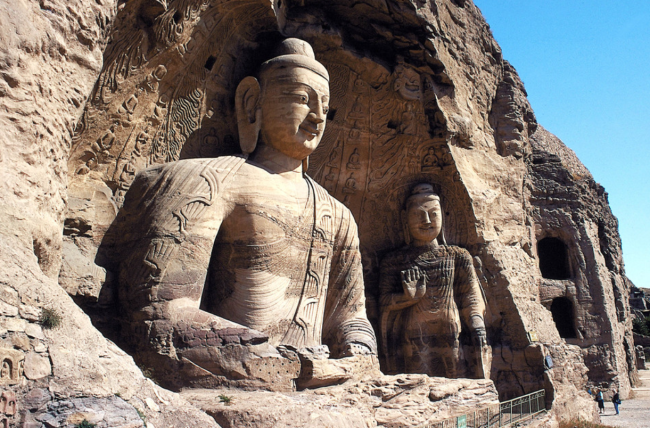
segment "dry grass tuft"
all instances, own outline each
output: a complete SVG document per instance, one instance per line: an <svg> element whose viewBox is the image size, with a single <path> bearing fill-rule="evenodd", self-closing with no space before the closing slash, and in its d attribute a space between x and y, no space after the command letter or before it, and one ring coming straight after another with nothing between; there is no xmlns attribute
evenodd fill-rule
<svg viewBox="0 0 650 428"><path fill-rule="evenodd" d="M576 419L572 419L568 421L560 421L559 428L610 428L612 427L597 423L586 421Z"/></svg>

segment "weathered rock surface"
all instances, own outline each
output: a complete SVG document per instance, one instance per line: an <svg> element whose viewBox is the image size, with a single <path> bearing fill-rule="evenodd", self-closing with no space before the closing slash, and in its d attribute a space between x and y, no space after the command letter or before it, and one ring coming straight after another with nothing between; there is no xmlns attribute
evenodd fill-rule
<svg viewBox="0 0 650 428"><path fill-rule="evenodd" d="M0 339L15 365L3 387L16 392L20 410L47 409L48 404L83 397L109 401L117 393L154 426L217 426L213 418L187 403L187 397L228 425L247 418L244 404L233 391L233 413L191 394L184 398L158 387L144 377L129 356L104 337L120 338L113 324L112 273L94 263L96 252L137 170L178 159L236 153L236 134L232 100L234 85L254 68L267 44L284 34L309 40L332 75L332 106L327 134L310 160L310 174L351 209L360 227L368 315L377 328L378 264L385 253L404 242L398 211L412 185L425 180L435 185L455 216L444 220L448 242L468 249L487 298L487 338L493 349L492 377L502 400L544 387L559 416L593 415L593 405L581 391L589 383L617 387L625 398L635 374L626 282L616 222L607 205L606 195L571 151L537 124L515 69L506 63L477 7L464 0L358 2L336 1L168 1L75 1L2 2L0 13ZM358 421L335 397L354 393L345 385L328 395L303 395L317 408L316 417L332 423ZM545 238L558 238L566 247L568 274L546 279L540 269L539 243ZM281 420L307 418L290 394L249 393L287 406ZM44 307L61 315L60 328L44 329L37 322ZM568 327L552 315L554 300L560 298L566 315L569 300L575 312ZM422 415L399 404L398 419ZM326 405L340 406L341 416L326 411ZM546 355L554 361L553 369L544 365ZM75 302L83 306L101 333ZM143 130L148 137L136 143ZM364 391L367 404L374 400Z"/></svg>
<svg viewBox="0 0 650 428"><path fill-rule="evenodd" d="M135 408L117 396L108 398L75 398L67 400L51 401L44 408L40 406L25 415L25 424L30 424L38 426L39 422L47 426L62 427L60 426L78 425L85 421L99 428L119 427L124 428L135 428L144 427L146 422L139 415Z"/></svg>
<svg viewBox="0 0 650 428"><path fill-rule="evenodd" d="M498 396L492 382L488 380L481 380L432 378L424 375L405 374L405 375L386 376L362 382L349 382L343 385L291 393L250 392L227 390L187 390L181 394L184 398L203 409L224 427L332 427L390 427L421 426L430 421L438 421L452 416L470 413L477 409L492 406L498 403Z"/></svg>

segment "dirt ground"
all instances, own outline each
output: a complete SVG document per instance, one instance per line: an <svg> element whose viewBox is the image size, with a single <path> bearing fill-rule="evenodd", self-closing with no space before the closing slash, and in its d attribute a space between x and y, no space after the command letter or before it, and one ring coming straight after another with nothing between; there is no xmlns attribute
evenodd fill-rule
<svg viewBox="0 0 650 428"><path fill-rule="evenodd" d="M619 407L620 414L616 416L613 404L611 402L605 402L605 414L601 415L601 423L606 426L624 428L650 428L650 370L640 370L639 373L641 380L641 386L633 389L635 398L624 400Z"/></svg>

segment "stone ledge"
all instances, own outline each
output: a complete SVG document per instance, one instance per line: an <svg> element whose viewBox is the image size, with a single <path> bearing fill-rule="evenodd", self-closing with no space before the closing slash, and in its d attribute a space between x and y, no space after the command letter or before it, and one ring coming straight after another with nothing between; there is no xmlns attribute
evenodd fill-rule
<svg viewBox="0 0 650 428"><path fill-rule="evenodd" d="M382 426L386 428L412 426L439 421L454 416L470 412L477 408L498 404L498 396L492 380L453 379L435 378L417 374L382 376L373 379L347 382L341 385L289 393L278 393L259 391L245 391L228 389L208 390L184 390L180 396L210 415L223 427L247 426L254 427L343 427Z"/></svg>

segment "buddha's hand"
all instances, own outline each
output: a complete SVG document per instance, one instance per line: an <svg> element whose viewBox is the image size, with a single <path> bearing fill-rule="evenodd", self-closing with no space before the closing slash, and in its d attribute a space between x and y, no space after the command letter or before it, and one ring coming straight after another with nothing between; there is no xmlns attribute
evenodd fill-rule
<svg viewBox="0 0 650 428"><path fill-rule="evenodd" d="M235 346L245 346L262 344L268 342L268 335L261 332L233 322L196 308L180 308L174 314L175 322L170 323L174 330L175 339L174 343L180 349L205 349L208 354L208 349L215 348L223 348Z"/></svg>
<svg viewBox="0 0 650 428"><path fill-rule="evenodd" d="M475 346L482 348L487 346L487 338L485 325L484 321L482 317L478 315L471 316L470 325L470 329L472 332L473 339Z"/></svg>
<svg viewBox="0 0 650 428"><path fill-rule="evenodd" d="M402 283L405 294L411 299L420 299L426 292L427 283L429 279L426 272L421 269L416 265L408 269L401 271L401 275Z"/></svg>

